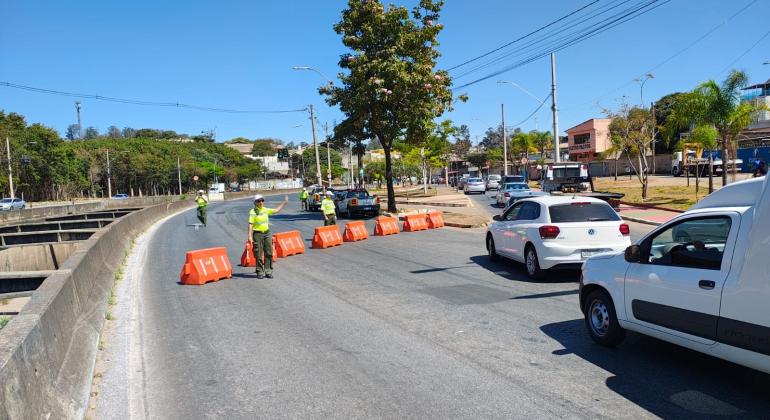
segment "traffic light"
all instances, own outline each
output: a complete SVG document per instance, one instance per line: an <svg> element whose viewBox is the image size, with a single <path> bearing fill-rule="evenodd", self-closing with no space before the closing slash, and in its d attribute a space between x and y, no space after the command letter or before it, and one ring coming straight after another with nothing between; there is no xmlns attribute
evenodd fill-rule
<svg viewBox="0 0 770 420"><path fill-rule="evenodd" d="M284 159L289 157L289 153L288 149L284 149L279 149L277 155L278 158L280 159Z"/></svg>

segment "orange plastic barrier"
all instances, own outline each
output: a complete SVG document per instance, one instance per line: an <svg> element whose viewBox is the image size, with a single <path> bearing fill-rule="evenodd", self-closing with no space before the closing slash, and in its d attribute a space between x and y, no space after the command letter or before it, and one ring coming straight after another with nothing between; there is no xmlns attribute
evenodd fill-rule
<svg viewBox="0 0 770 420"><path fill-rule="evenodd" d="M338 228L336 225L317 227L316 226L312 244L312 248L326 248L341 245L343 241Z"/></svg>
<svg viewBox="0 0 770 420"><path fill-rule="evenodd" d="M368 238L369 236L366 230L365 223L362 221L348 222L345 227L343 238L345 242L350 242L364 240Z"/></svg>
<svg viewBox="0 0 770 420"><path fill-rule="evenodd" d="M425 214L417 214L413 215L405 215L403 225L403 231L408 232L412 232L416 231L427 230L428 226Z"/></svg>
<svg viewBox="0 0 770 420"><path fill-rule="evenodd" d="M376 223L374 233L375 236L384 236L394 234L398 234L400 230L397 219L393 217L387 217L381 216L376 219Z"/></svg>
<svg viewBox="0 0 770 420"><path fill-rule="evenodd" d="M281 258L293 255L305 253L305 245L298 230L293 231L276 233L273 235L274 247L277 253L274 250L274 254Z"/></svg>
<svg viewBox="0 0 770 420"><path fill-rule="evenodd" d="M232 267L229 261L226 248L222 247L218 247L191 251L187 252L185 263L180 274L180 283L187 285L202 285L208 282L215 281L232 277Z"/></svg>
<svg viewBox="0 0 770 420"><path fill-rule="evenodd" d="M245 267L256 267L256 259L253 250L253 242L249 241L246 244L240 260L240 266ZM274 237L273 239L272 246L273 250L272 257L272 261L275 262L277 257L276 256L276 242Z"/></svg>
<svg viewBox="0 0 770 420"><path fill-rule="evenodd" d="M442 213L437 211L432 211L427 213L427 218L426 220L429 228L432 229L440 228L445 226L443 218Z"/></svg>

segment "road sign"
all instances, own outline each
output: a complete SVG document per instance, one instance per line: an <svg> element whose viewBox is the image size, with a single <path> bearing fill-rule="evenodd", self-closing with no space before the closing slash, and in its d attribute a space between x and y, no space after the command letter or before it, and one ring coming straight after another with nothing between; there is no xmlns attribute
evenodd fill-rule
<svg viewBox="0 0 770 420"><path fill-rule="evenodd" d="M198 181L199 179L199 178L197 175L193 177L194 182L195 181Z"/></svg>

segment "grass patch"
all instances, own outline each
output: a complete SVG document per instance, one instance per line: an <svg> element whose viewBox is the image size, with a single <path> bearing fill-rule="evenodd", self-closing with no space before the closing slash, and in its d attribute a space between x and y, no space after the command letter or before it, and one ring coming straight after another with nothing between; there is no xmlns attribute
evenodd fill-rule
<svg viewBox="0 0 770 420"><path fill-rule="evenodd" d="M99 351L103 351L105 347L105 345L104 340L100 337L98 344L98 349Z"/></svg>
<svg viewBox="0 0 770 420"><path fill-rule="evenodd" d="M113 288L110 292L110 295L108 299L108 303L110 306L114 306L116 303L116 298L115 293Z"/></svg>
<svg viewBox="0 0 770 420"><path fill-rule="evenodd" d="M6 316L2 316L1 318L0 316L0 329L4 327L11 321L11 317Z"/></svg>
<svg viewBox="0 0 770 420"><path fill-rule="evenodd" d="M689 187L685 186L648 186L648 198L644 201L641 196L642 189L638 181L630 182L627 180L615 182L611 179L606 178L599 181L595 181L595 189L602 191L607 191L621 193L625 195L622 201L632 203L659 206L683 211L688 209L708 194L708 185L707 180L703 180L697 194L694 180Z"/></svg>
<svg viewBox="0 0 770 420"><path fill-rule="evenodd" d="M111 311L108 311L105 316L105 319L109 321L111 321L115 319Z"/></svg>

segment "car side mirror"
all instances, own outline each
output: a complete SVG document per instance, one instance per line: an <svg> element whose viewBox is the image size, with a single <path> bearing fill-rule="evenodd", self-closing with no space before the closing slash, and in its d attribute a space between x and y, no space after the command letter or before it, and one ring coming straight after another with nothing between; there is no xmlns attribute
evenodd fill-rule
<svg viewBox="0 0 770 420"><path fill-rule="evenodd" d="M630 263L641 263L641 247L638 245L632 245L627 247L625 251L625 260Z"/></svg>
<svg viewBox="0 0 770 420"><path fill-rule="evenodd" d="M494 215L493 218L494 221L501 221L503 220L501 215Z"/></svg>

